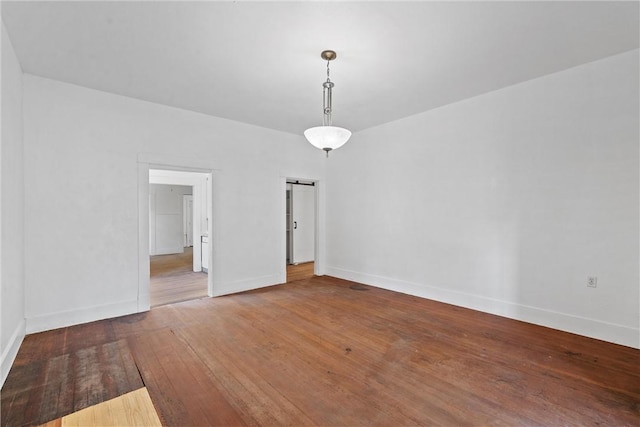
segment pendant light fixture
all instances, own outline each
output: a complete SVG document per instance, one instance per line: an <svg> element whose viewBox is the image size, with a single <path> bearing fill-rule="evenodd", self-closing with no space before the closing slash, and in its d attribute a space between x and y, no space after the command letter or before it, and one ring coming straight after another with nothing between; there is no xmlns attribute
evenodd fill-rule
<svg viewBox="0 0 640 427"><path fill-rule="evenodd" d="M351 132L344 128L332 126L332 89L335 85L330 79L330 61L334 60L337 55L335 51L330 50L326 50L321 53L321 58L327 61L327 78L323 85L323 125L307 129L304 133L307 140L316 147L325 151L328 158L329 151L339 148L347 142L351 136Z"/></svg>

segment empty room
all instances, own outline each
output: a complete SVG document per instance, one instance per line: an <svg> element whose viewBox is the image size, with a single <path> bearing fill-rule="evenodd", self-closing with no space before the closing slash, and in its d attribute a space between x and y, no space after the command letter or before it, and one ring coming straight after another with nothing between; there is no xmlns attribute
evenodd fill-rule
<svg viewBox="0 0 640 427"><path fill-rule="evenodd" d="M356 1L2 1L0 188L0 425L5 426L206 426L338 426L639 425L640 417L640 1Z"/></svg>

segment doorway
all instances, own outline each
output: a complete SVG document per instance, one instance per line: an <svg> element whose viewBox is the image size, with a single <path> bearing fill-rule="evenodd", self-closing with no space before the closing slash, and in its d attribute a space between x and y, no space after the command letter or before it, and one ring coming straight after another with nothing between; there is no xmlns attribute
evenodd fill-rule
<svg viewBox="0 0 640 427"><path fill-rule="evenodd" d="M314 275L314 267L316 256L315 250L316 246L316 186L314 181L306 181L305 180L287 180L286 189L286 244L287 282L291 281L307 279Z"/></svg>
<svg viewBox="0 0 640 427"><path fill-rule="evenodd" d="M208 259L208 227L210 212L210 204L207 200L209 174L203 173L150 169L149 174L149 296L150 308L209 296Z"/></svg>

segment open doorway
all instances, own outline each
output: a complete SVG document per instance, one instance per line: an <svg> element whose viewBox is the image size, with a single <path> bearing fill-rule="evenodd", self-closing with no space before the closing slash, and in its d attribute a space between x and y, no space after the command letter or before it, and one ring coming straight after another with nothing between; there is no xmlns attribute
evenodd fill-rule
<svg viewBox="0 0 640 427"><path fill-rule="evenodd" d="M208 263L208 232L209 213L206 190L209 174L149 169L149 295L151 307L206 297L209 295Z"/></svg>
<svg viewBox="0 0 640 427"><path fill-rule="evenodd" d="M286 186L286 260L287 263L286 276L287 282L311 278L314 274L314 270L316 242L316 186L314 181L294 180L288 178Z"/></svg>

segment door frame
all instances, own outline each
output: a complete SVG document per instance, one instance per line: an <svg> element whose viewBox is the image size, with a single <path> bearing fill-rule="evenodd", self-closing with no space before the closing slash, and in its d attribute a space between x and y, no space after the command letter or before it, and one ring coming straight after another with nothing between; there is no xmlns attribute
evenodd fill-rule
<svg viewBox="0 0 640 427"><path fill-rule="evenodd" d="M286 201L287 181L294 181L313 182L315 190L315 214L314 237L314 274L320 276L325 275L325 259L326 247L324 239L325 221L325 213L324 209L325 201L325 185L324 181L316 177L286 176L280 176L281 214L280 213L281 222L280 237L281 268L280 275L282 284L286 282L286 261L287 257L286 252Z"/></svg>
<svg viewBox="0 0 640 427"><path fill-rule="evenodd" d="M208 182L200 189L193 188L194 196L197 190L207 194L207 209L208 220L206 228L209 236L209 256L208 295L213 297L216 270L214 267L213 256L216 243L215 222L212 212L215 193L213 184L216 180L216 174L218 170L213 168L209 162L198 159L188 159L151 153L138 153L138 174L137 178L138 196L138 283L137 310L141 312L150 310L150 295L149 291L150 281L149 236L149 169L155 169L180 172L191 172L207 174ZM194 197L194 211L196 208L196 197ZM196 251L194 246L194 257Z"/></svg>

